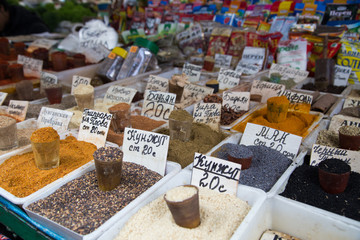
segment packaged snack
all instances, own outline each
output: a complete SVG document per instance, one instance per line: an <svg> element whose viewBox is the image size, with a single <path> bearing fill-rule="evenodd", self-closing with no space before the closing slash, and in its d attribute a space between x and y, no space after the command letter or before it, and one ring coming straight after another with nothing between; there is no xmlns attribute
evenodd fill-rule
<svg viewBox="0 0 360 240"><path fill-rule="evenodd" d="M350 84L360 84L360 43L358 42L352 42L344 40L345 41L341 41L342 45L340 50L337 56L337 64L341 66L347 67L351 67L352 71L348 80Z"/></svg>
<svg viewBox="0 0 360 240"><path fill-rule="evenodd" d="M248 30L238 29L233 29L230 37L229 46L228 50L226 54L235 57L240 57L244 48L246 45L246 35Z"/></svg>
<svg viewBox="0 0 360 240"><path fill-rule="evenodd" d="M325 12L322 23L323 25L328 24L332 22L336 22L337 24L342 23L346 24L348 20L349 21L356 20L356 17L358 9L358 4L328 4L327 3Z"/></svg>
<svg viewBox="0 0 360 240"><path fill-rule="evenodd" d="M136 29L145 29L145 17L144 13L136 12L135 12L132 18L132 20L129 27L129 30Z"/></svg>
<svg viewBox="0 0 360 240"><path fill-rule="evenodd" d="M146 18L145 25L145 33L148 35L152 35L156 33L157 32L157 28L161 21L162 17L161 12L154 11L152 8L146 8L145 11L145 20Z"/></svg>
<svg viewBox="0 0 360 240"><path fill-rule="evenodd" d="M201 24L196 23L182 32L176 35L176 39L178 42L179 47L183 52L186 56L190 56L194 55L201 54L204 52L203 45L204 40L203 38L202 29L200 25Z"/></svg>
<svg viewBox="0 0 360 240"><path fill-rule="evenodd" d="M215 56L216 53L220 54L224 54L227 52L229 44L229 39L231 35L232 30L229 28L222 27L218 27L213 29L209 42L208 50L207 51L207 55L211 56Z"/></svg>
<svg viewBox="0 0 360 240"><path fill-rule="evenodd" d="M239 62L236 68L236 72L240 72L245 75L250 75L255 74L260 71L264 67L264 63L266 58L266 48L248 47L249 46L245 47L243 53Z"/></svg>
<svg viewBox="0 0 360 240"><path fill-rule="evenodd" d="M302 70L306 70L307 64L307 40L305 39L301 39L297 40L293 40L283 41L279 42L277 50L277 62L278 64L288 66L297 69Z"/></svg>

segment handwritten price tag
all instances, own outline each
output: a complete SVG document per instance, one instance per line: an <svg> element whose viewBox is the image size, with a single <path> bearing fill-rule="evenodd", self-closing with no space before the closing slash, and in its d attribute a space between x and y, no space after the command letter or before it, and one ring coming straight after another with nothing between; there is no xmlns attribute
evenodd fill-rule
<svg viewBox="0 0 360 240"><path fill-rule="evenodd" d="M169 136L152 132L129 128L125 128L124 135L123 149L124 155L123 161L136 163L144 166L151 170L155 171L163 176L165 175L165 169L168 150L170 137Z"/></svg>
<svg viewBox="0 0 360 240"><path fill-rule="evenodd" d="M228 69L221 68L219 72L218 78L219 86L220 89L228 89L238 85L240 80L241 73Z"/></svg>
<svg viewBox="0 0 360 240"><path fill-rule="evenodd" d="M250 98L250 92L224 92L223 95L223 100L222 105L225 107L233 109L236 112L243 111L247 111L249 110Z"/></svg>
<svg viewBox="0 0 360 240"><path fill-rule="evenodd" d="M188 76L190 82L196 82L200 80L201 71L202 67L200 66L188 63L185 63L183 67L182 72L183 73L187 76Z"/></svg>
<svg viewBox="0 0 360 240"><path fill-rule="evenodd" d="M188 102L192 102L192 100L199 100L199 101L204 98L208 95L213 93L214 89L209 87L196 85L197 84L188 84L184 86L183 95L182 93L181 103Z"/></svg>
<svg viewBox="0 0 360 240"><path fill-rule="evenodd" d="M260 95L262 96L261 101L262 103L266 103L269 98L276 96L278 96L279 92L285 90L285 85L268 82L258 80L254 80L250 91L251 95Z"/></svg>
<svg viewBox="0 0 360 240"><path fill-rule="evenodd" d="M360 99L352 98L346 98L344 103L343 108L355 107L359 107L360 105Z"/></svg>
<svg viewBox="0 0 360 240"><path fill-rule="evenodd" d="M278 151L288 158L294 160L296 157L301 143L302 137L285 132L275 129L264 126L259 125L250 123L247 123L245 130L240 143L247 146L253 146L251 145L260 146L264 146L269 147Z"/></svg>
<svg viewBox="0 0 360 240"><path fill-rule="evenodd" d="M142 110L141 115L144 116L154 119L163 120L168 120L170 114L174 107L176 98L176 94L170 93L158 92L147 90L146 89L144 96L144 102Z"/></svg>
<svg viewBox="0 0 360 240"><path fill-rule="evenodd" d="M294 81L294 82L298 83L306 79L310 72L297 69L282 65L276 64L272 64L270 68L269 74L269 78L272 73L277 73L281 75L281 80L288 80L293 79Z"/></svg>
<svg viewBox="0 0 360 240"><path fill-rule="evenodd" d="M165 78L159 76L151 75L150 74L149 79L146 88L146 90L158 91L163 92L168 92L169 86L169 80Z"/></svg>
<svg viewBox="0 0 360 240"><path fill-rule="evenodd" d="M232 57L231 55L215 54L215 62L214 67L221 68L230 68Z"/></svg>
<svg viewBox="0 0 360 240"><path fill-rule="evenodd" d="M345 162L351 166L351 170L360 173L360 163L358 160L360 157L360 152L358 151L354 151L343 149L324 146L318 144L314 144L312 147L310 162L310 165L315 166L317 166L320 162L329 158L335 158L343 160Z"/></svg>
<svg viewBox="0 0 360 240"><path fill-rule="evenodd" d="M67 130L70 121L73 114L72 112L56 109L52 108L42 107L37 121L37 127L40 128L50 126L54 128L55 130L59 131L63 131Z"/></svg>
<svg viewBox="0 0 360 240"><path fill-rule="evenodd" d="M9 112L7 113L15 117L21 121L25 120L27 111L29 104L29 103L30 102L26 101L10 100L7 111Z"/></svg>
<svg viewBox="0 0 360 240"><path fill-rule="evenodd" d="M73 95L74 93L75 88L79 85L81 84L86 85L90 85L91 81L91 78L89 78L77 75L73 75L72 82L71 94Z"/></svg>
<svg viewBox="0 0 360 240"><path fill-rule="evenodd" d="M17 62L18 64L22 64L23 65L24 75L26 77L35 77L40 78L43 65L43 61L41 60L36 59L27 57L22 55L18 55Z"/></svg>
<svg viewBox="0 0 360 240"><path fill-rule="evenodd" d="M191 185L200 186L198 187L207 188L216 191L220 193L236 194L241 171L241 164L237 164L229 161L224 160L209 156L203 155L200 153L195 153L194 157L193 168L192 172Z"/></svg>
<svg viewBox="0 0 360 240"><path fill-rule="evenodd" d="M340 115L336 115L332 117L329 127L329 131L330 130L337 132L338 132L339 128L343 126L355 126L360 127L360 119L358 118L347 116Z"/></svg>
<svg viewBox="0 0 360 240"><path fill-rule="evenodd" d="M37 39L30 44L28 51L30 52L31 52L37 48L44 48L49 49L58 42L57 40L45 39L41 38L43 39ZM29 48L32 50L29 51L29 49Z"/></svg>
<svg viewBox="0 0 360 240"><path fill-rule="evenodd" d="M348 83L348 79L352 71L352 68L350 67L345 67L337 65L335 65L335 69L334 84L336 86L346 86Z"/></svg>
<svg viewBox="0 0 360 240"><path fill-rule="evenodd" d="M108 113L99 112L94 110L88 109L84 109L82 120L79 130L78 140L90 142L94 144L99 148L104 146L112 117L112 114Z"/></svg>
<svg viewBox="0 0 360 240"><path fill-rule="evenodd" d="M235 70L235 71L245 75L252 75L257 73L261 71L262 67L262 66L250 63L243 62L239 61Z"/></svg>
<svg viewBox="0 0 360 240"><path fill-rule="evenodd" d="M43 93L45 88L50 85L59 83L58 82L58 79L56 75L45 72L41 72L40 85L40 92Z"/></svg>
<svg viewBox="0 0 360 240"><path fill-rule="evenodd" d="M217 132L219 129L221 113L221 104L219 103L196 103L193 115L194 119L194 122L201 123L208 125Z"/></svg>
<svg viewBox="0 0 360 240"><path fill-rule="evenodd" d="M136 89L123 87L115 85L114 85L110 87L109 87L104 97L104 103L115 103L113 104L122 103L126 103L131 104L132 100L135 95L137 91Z"/></svg>
<svg viewBox="0 0 360 240"><path fill-rule="evenodd" d="M1 92L0 93L0 105L2 105L6 98L8 94L9 93Z"/></svg>
<svg viewBox="0 0 360 240"><path fill-rule="evenodd" d="M279 96L286 96L290 102L288 110L290 111L301 112L309 113L310 112L313 96L311 95L285 90L286 91L279 91Z"/></svg>

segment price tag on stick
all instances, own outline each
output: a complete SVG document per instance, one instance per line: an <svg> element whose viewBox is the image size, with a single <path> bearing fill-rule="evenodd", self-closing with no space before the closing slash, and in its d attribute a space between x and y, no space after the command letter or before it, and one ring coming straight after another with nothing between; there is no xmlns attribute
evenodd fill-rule
<svg viewBox="0 0 360 240"><path fill-rule="evenodd" d="M232 109L236 112L244 111L248 111L249 110L250 100L250 92L224 92L223 95L223 100L222 105L225 107Z"/></svg>
<svg viewBox="0 0 360 240"><path fill-rule="evenodd" d="M268 82L258 80L254 80L250 91L251 95L260 95L262 96L261 101L262 103L266 103L269 98L276 96L278 96L279 92L285 90L285 85Z"/></svg>
<svg viewBox="0 0 360 240"><path fill-rule="evenodd" d="M214 130L217 131L219 130L221 113L221 104L219 103L197 103L195 106L193 114L194 120L194 122L201 123L208 125Z"/></svg>
<svg viewBox="0 0 360 240"><path fill-rule="evenodd" d="M168 92L169 86L169 80L165 78L153 75L150 75L149 78L146 88L146 90L158 91L163 92Z"/></svg>
<svg viewBox="0 0 360 240"><path fill-rule="evenodd" d="M217 80L219 83L219 88L222 89L228 89L238 85L239 83L241 74L235 71L228 69L221 68L219 72L218 78Z"/></svg>
<svg viewBox="0 0 360 240"><path fill-rule="evenodd" d="M334 84L336 86L346 86L348 83L348 78L349 78L352 71L352 68L350 67L344 67L339 65L335 65L335 69Z"/></svg>
<svg viewBox="0 0 360 240"><path fill-rule="evenodd" d="M9 112L7 113L15 117L21 121L25 120L27 111L29 104L29 103L30 102L26 101L10 100L7 111Z"/></svg>
<svg viewBox="0 0 360 240"><path fill-rule="evenodd" d="M52 127L56 130L59 131L63 131L67 130L70 121L73 114L72 112L52 108L42 107L37 121L37 127L39 128L51 126Z"/></svg>
<svg viewBox="0 0 360 240"><path fill-rule="evenodd" d="M250 123L247 123L245 130L240 143L246 146L253 146L251 145L260 146L264 146L269 147L278 151L288 158L294 160L296 157L301 143L302 137L295 135L282 131L264 126L259 125Z"/></svg>
<svg viewBox="0 0 360 240"><path fill-rule="evenodd" d="M200 186L198 187L206 188L222 193L235 194L236 196L238 184L240 177L241 168L241 164L239 164L224 160L209 156L204 155L200 153L195 153L194 158L192 176L191 181L191 185Z"/></svg>
<svg viewBox="0 0 360 240"><path fill-rule="evenodd" d="M170 93L158 92L147 90L146 90L144 94L144 101L142 110L141 115L144 116L154 119L163 120L168 120L170 114L174 107L176 98L176 94Z"/></svg>
<svg viewBox="0 0 360 240"><path fill-rule="evenodd" d="M206 96L213 93L214 91L214 89L209 87L201 86L194 84L188 84L184 86L183 95L182 93L181 103L191 103L195 100L199 100L199 101L205 97Z"/></svg>
<svg viewBox="0 0 360 240"><path fill-rule="evenodd" d="M170 137L166 135L130 128L125 128L123 142L123 147L122 147L124 154L123 160L129 162L137 163L146 167L164 176L165 172L166 162L169 144Z"/></svg>
<svg viewBox="0 0 360 240"><path fill-rule="evenodd" d="M200 66L188 63L185 63L183 67L182 73L183 73L187 76L188 76L190 82L196 82L200 80L201 71L202 67Z"/></svg>
<svg viewBox="0 0 360 240"><path fill-rule="evenodd" d="M230 55L219 54L215 54L215 62L214 67L221 68L228 68L226 69L230 68L231 63L232 59L232 56Z"/></svg>
<svg viewBox="0 0 360 240"><path fill-rule="evenodd" d="M100 112L94 110L88 109L84 109L82 120L79 130L78 140L90 142L94 144L99 148L104 146L105 144L108 131L112 117L112 114L108 113Z"/></svg>
<svg viewBox="0 0 360 240"><path fill-rule="evenodd" d="M109 87L104 97L104 103L111 103L115 104L122 103L126 103L131 104L132 101L137 91L136 89L123 87L121 86L114 85Z"/></svg>
<svg viewBox="0 0 360 240"><path fill-rule="evenodd" d="M0 105L2 105L6 98L8 94L9 93L1 92L0 93Z"/></svg>
<svg viewBox="0 0 360 240"><path fill-rule="evenodd" d="M73 75L72 83L71 94L72 96L74 93L74 91L77 86L81 84L86 85L90 85L91 81L91 78L89 78L77 75Z"/></svg>

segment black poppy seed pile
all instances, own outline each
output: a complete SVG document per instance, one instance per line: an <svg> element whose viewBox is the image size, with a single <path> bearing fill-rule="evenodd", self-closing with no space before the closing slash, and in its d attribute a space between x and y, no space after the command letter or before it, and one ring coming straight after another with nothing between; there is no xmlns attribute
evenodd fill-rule
<svg viewBox="0 0 360 240"><path fill-rule="evenodd" d="M318 167L323 170L330 173L341 174L348 172L352 169L351 168L348 164L343 161L339 159L334 159L327 159L319 163Z"/></svg>
<svg viewBox="0 0 360 240"><path fill-rule="evenodd" d="M241 171L239 183L245 185L261 189L265 191L269 191L277 181L290 165L293 162L279 152L273 149L263 146L245 146L251 153L252 151L253 157L252 162L250 168ZM224 149L222 148L214 154L215 157L227 160L228 152L232 151L231 145L224 144ZM245 155L244 153L241 154Z"/></svg>
<svg viewBox="0 0 360 240"><path fill-rule="evenodd" d="M290 177L285 190L281 195L288 198L307 204L353 219L360 221L360 193L359 189L360 183L360 174L355 172L351 172L348 185L344 192L339 194L330 194L323 191L319 184L318 175L318 167L311 166L303 164L304 165L297 167Z"/></svg>
<svg viewBox="0 0 360 240"><path fill-rule="evenodd" d="M118 160L122 160L123 154L123 153L119 148L111 147L101 147L94 152L93 156L95 160L106 162L112 162Z"/></svg>
<svg viewBox="0 0 360 240"><path fill-rule="evenodd" d="M115 214L128 205L132 201L152 186L162 178L161 175L142 166L134 163L124 162L123 165L121 184L113 190L105 192L98 188L95 170L88 173L64 185L52 194L45 198L37 201L28 206L28 209L45 217L57 223L82 235L88 234L92 232Z"/></svg>
<svg viewBox="0 0 360 240"><path fill-rule="evenodd" d="M227 158L227 154L228 155L238 158L248 158L253 156L253 154L251 150L247 147L244 145L235 144L231 143L227 143L221 146L221 154L225 157Z"/></svg>

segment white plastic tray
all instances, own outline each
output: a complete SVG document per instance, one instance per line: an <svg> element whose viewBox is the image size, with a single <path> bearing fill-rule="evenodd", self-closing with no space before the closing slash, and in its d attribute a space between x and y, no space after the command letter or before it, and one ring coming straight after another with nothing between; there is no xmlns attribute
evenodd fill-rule
<svg viewBox="0 0 360 240"><path fill-rule="evenodd" d="M354 225L344 222L339 218L335 216L329 215L329 213L320 209L285 198L281 196L276 196L266 200L257 213L255 217L252 218L246 226L240 226L241 231L236 236L236 240L259 240L263 232L270 229L286 233L304 240L337 240L341 239L352 240L358 240L360 235L360 229L359 222Z"/></svg>
<svg viewBox="0 0 360 240"><path fill-rule="evenodd" d="M30 204L39 200L45 198L56 191L59 187L74 179L78 178L86 173L95 169L95 164L92 164L87 168L82 171L75 174L68 178L59 185L55 187L49 189L45 192L43 192L34 198L26 201L23 206L26 212L31 218L40 223L51 230L67 239L96 239L99 235L103 234L106 230L124 218L130 210L138 206L141 202L151 198L156 190L166 183L171 179L181 170L181 166L176 163L168 161L166 167L165 176L155 184L146 191L139 196L120 211L118 212L98 228L91 233L86 235L81 235L57 223L27 209Z"/></svg>
<svg viewBox="0 0 360 240"><path fill-rule="evenodd" d="M106 240L114 239L130 218L141 208L159 197L164 194L169 190L175 187L191 183L191 172L185 169L179 173L170 181L157 190L148 198L140 203L133 209L97 239ZM241 185L239 185L237 192L237 197L247 202L252 207L248 214L243 221L240 226L242 226L246 229L248 225L252 218L256 216L259 209L265 200L267 195L261 190ZM235 237L240 233L240 228L238 228L231 239L239 239ZM221 221L221 219L218 220Z"/></svg>
<svg viewBox="0 0 360 240"><path fill-rule="evenodd" d="M319 126L310 133L302 143L302 144L307 150L311 150L313 144L315 144L318 135L321 130L328 129L330 122L331 121L327 119L323 119L319 124Z"/></svg>

